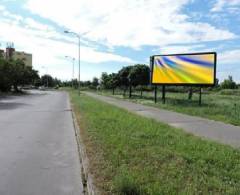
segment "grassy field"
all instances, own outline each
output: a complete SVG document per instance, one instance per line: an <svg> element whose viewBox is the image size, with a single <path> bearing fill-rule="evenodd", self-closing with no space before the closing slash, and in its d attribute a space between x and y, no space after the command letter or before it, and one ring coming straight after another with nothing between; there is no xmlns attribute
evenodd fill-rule
<svg viewBox="0 0 240 195"><path fill-rule="evenodd" d="M199 138L183 132L183 131L155 121L138 116L118 108L91 98L83 94L79 97L76 92L70 92L71 96L71 100L81 129L81 135L83 139L91 165L90 168L96 179L96 184L103 194L133 194L131 195L143 194L240 194L240 151L214 142L203 140Z"/></svg>
<svg viewBox="0 0 240 195"><path fill-rule="evenodd" d="M154 103L153 96L153 92L144 92L142 99L139 92L133 93L133 97L129 100L128 95L124 97L121 91L117 91L114 97L121 98L135 102L155 107L162 108L191 115L198 116L219 121L223 121L223 122L235 125L240 125L240 90L235 90L234 93L230 90L225 90L218 92L213 92L206 94L202 94L202 106L198 106L198 99L199 97L197 93L194 93L192 100L188 100L188 93L178 93L166 92L166 103L162 105L161 98L161 91L158 92L158 100L157 104ZM112 95L112 91L101 91L100 94L107 95Z"/></svg>

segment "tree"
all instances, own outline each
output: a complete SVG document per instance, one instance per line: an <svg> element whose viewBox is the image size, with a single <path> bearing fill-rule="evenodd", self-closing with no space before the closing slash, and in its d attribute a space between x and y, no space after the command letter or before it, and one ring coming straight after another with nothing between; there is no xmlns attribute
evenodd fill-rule
<svg viewBox="0 0 240 195"><path fill-rule="evenodd" d="M23 85L36 85L36 84L40 78L38 74L38 71L35 70L28 66L25 66L23 76L23 81L22 79Z"/></svg>
<svg viewBox="0 0 240 195"><path fill-rule="evenodd" d="M19 85L23 85L25 84L24 79L25 81L24 75L25 77L25 70L26 72L25 63L24 65L23 61L19 60L13 61L15 60L10 60L10 64L12 64L12 69L11 76L12 84L14 88L15 91L19 91L18 87Z"/></svg>
<svg viewBox="0 0 240 195"><path fill-rule="evenodd" d="M38 72L32 69L32 67L25 66L25 65L22 60L6 60L2 58L0 60L0 90L3 91L10 91L12 86L13 86L15 91L19 91L18 87L20 86L27 85L31 85L35 84L36 80L40 78L39 77Z"/></svg>
<svg viewBox="0 0 240 195"><path fill-rule="evenodd" d="M130 83L129 80L129 76L132 66L125 66L127 67L123 67L118 73L119 81L119 85L124 87L124 95L123 93L124 97L126 93L126 90L128 87Z"/></svg>
<svg viewBox="0 0 240 195"><path fill-rule="evenodd" d="M120 81L119 83L119 78L118 74L114 73L110 74L108 74L105 72L103 72L101 76L101 87L103 87L105 89L112 89L113 93L114 96L114 94L115 88L119 85Z"/></svg>
<svg viewBox="0 0 240 195"><path fill-rule="evenodd" d="M106 85L110 86L108 87L112 89L112 93L114 96L115 91L115 88L119 85L120 81L119 76L118 74L113 73L109 75L109 77L108 84Z"/></svg>
<svg viewBox="0 0 240 195"><path fill-rule="evenodd" d="M54 87L55 85L54 80L51 75L46 74L42 76L41 79L41 84L45 86L46 87Z"/></svg>
<svg viewBox="0 0 240 195"><path fill-rule="evenodd" d="M103 87L105 89L109 89L110 88L109 83L110 79L110 75L109 75L105 72L103 72L100 79L101 87Z"/></svg>
<svg viewBox="0 0 240 195"><path fill-rule="evenodd" d="M1 58L0 61L0 90L6 92L11 90L12 83L11 76L12 68L12 64L11 64L7 61Z"/></svg>
<svg viewBox="0 0 240 195"><path fill-rule="evenodd" d="M220 86L222 87L220 88L227 89L236 89L237 87L237 85L235 81L234 83L232 76L229 75L227 80L226 78L223 82L222 82Z"/></svg>
<svg viewBox="0 0 240 195"><path fill-rule="evenodd" d="M99 79L95 77L94 77L92 82L92 86L96 89L99 84Z"/></svg>
<svg viewBox="0 0 240 195"><path fill-rule="evenodd" d="M131 69L129 75L129 79L131 86L137 87L135 86L140 86L141 94L142 97L142 86L147 85L149 85L150 79L150 69L147 65L141 64L135 64ZM131 97L131 94L130 95Z"/></svg>

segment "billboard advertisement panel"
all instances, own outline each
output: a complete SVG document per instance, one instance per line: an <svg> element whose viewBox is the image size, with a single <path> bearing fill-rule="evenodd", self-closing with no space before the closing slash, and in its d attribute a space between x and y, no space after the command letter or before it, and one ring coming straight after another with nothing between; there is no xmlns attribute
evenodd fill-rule
<svg viewBox="0 0 240 195"><path fill-rule="evenodd" d="M160 55L156 55L151 57L151 80L152 84L173 85L215 85L216 69L216 55L215 51L210 53L198 53L182 54Z"/></svg>

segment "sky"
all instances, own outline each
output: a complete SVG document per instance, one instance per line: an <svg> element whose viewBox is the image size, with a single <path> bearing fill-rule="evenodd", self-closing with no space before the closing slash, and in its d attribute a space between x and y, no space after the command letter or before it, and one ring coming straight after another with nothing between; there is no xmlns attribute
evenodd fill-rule
<svg viewBox="0 0 240 195"><path fill-rule="evenodd" d="M70 80L72 76L72 61L67 56L76 58L74 78L77 78L78 64L78 39L74 35L64 33L64 29L81 35L81 80L90 80L94 77L100 77L102 72L112 73L116 72L124 66L136 64L149 64L149 55L200 52L217 52L217 77L221 81L231 75L235 81L240 82L240 0L130 0L53 0L49 1L43 0L0 0L0 48L5 49L7 42L13 42L16 50L32 53L33 57L33 68L39 71L40 75L47 73L62 80Z"/></svg>

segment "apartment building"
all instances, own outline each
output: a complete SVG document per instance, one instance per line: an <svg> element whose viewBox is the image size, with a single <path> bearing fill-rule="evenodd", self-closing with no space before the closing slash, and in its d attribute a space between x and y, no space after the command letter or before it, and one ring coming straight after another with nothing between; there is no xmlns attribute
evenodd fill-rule
<svg viewBox="0 0 240 195"><path fill-rule="evenodd" d="M31 66L32 68L32 54L25 53L25 52L16 51L14 52L13 53L12 57L15 61L16 60L18 59L23 61L26 66Z"/></svg>
<svg viewBox="0 0 240 195"><path fill-rule="evenodd" d="M7 47L6 50L6 52L3 51L3 55L5 58L6 59L22 60L26 66L28 66L32 67L32 54L27 53L22 51L15 51L15 48L11 47ZM0 50L0 54L1 56L1 52Z"/></svg>

